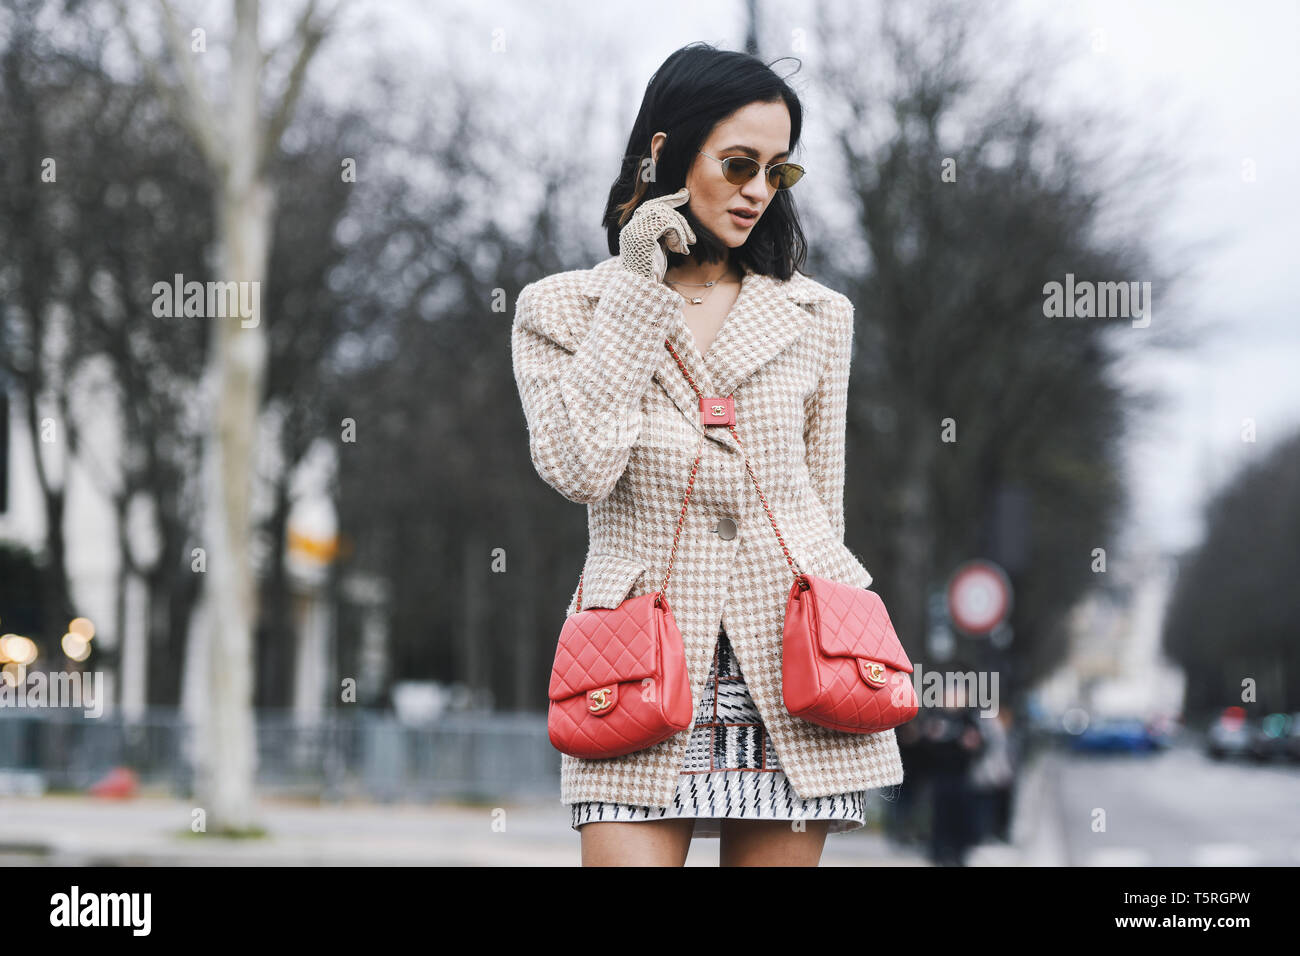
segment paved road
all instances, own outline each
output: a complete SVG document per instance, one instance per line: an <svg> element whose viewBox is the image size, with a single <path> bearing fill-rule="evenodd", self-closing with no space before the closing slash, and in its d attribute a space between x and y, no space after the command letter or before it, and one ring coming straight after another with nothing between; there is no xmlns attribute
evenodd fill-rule
<svg viewBox="0 0 1300 956"><path fill-rule="evenodd" d="M1150 756L1056 757L1048 774L1048 798L1059 834L1056 849L1062 866L1300 866L1300 768L1295 764L1254 764L1246 762L1216 762L1205 757L1199 747L1191 744Z"/></svg>

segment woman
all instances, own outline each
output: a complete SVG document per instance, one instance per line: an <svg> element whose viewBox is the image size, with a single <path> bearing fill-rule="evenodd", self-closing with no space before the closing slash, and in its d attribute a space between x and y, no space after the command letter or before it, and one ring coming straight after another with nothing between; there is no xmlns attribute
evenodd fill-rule
<svg viewBox="0 0 1300 956"><path fill-rule="evenodd" d="M719 836L721 864L818 865L827 834L862 827L868 790L901 783L903 774L894 733L846 734L792 717L783 707L780 645L793 561L802 571L865 588L873 578L843 543L844 440L854 309L847 298L797 272L807 250L790 192L803 171L789 161L800 135L801 105L791 88L755 57L694 43L672 54L650 81L630 137L621 174L611 190L604 218L611 257L591 269L557 273L527 285L518 298L512 333L514 371L529 430L531 457L541 477L568 499L588 504L590 546L580 581L583 607L608 607L660 588L673 564L666 592L685 647L696 721L691 729L625 756L593 761L562 755L562 797L581 836L583 865L683 865L692 836ZM701 425L701 397L732 397L736 430ZM680 513L693 466L696 470L684 519ZM579 606L576 588L566 614Z"/></svg>

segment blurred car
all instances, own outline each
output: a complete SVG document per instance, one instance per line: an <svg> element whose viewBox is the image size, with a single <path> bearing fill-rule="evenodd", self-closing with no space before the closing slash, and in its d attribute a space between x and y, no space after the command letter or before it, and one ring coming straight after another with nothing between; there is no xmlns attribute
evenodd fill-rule
<svg viewBox="0 0 1300 956"><path fill-rule="evenodd" d="M1251 728L1248 750L1249 756L1258 762L1266 762L1278 759L1286 759L1288 747L1291 740L1292 714L1276 712L1267 715Z"/></svg>
<svg viewBox="0 0 1300 956"><path fill-rule="evenodd" d="M1225 708L1210 726L1206 735L1206 754L1214 760L1249 755L1252 741L1253 730L1247 719L1244 709L1238 706Z"/></svg>
<svg viewBox="0 0 1300 956"><path fill-rule="evenodd" d="M1164 742L1158 739L1151 726L1143 718L1103 718L1093 723L1070 741L1073 750L1104 752L1151 752L1162 746Z"/></svg>

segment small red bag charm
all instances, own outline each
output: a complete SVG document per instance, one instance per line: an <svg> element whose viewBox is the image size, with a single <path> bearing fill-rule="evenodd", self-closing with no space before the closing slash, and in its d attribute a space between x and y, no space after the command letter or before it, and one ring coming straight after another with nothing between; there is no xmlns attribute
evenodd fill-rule
<svg viewBox="0 0 1300 956"><path fill-rule="evenodd" d="M701 425L720 425L727 426L735 424L734 398L730 396L720 397L712 397L700 396Z"/></svg>

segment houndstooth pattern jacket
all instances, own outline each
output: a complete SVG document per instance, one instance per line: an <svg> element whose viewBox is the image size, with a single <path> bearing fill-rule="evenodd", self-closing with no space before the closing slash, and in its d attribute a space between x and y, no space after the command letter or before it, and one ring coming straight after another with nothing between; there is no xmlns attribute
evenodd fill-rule
<svg viewBox="0 0 1300 956"><path fill-rule="evenodd" d="M902 783L903 769L894 731L861 735L835 731L791 716L783 706L781 645L786 600L794 577L744 463L742 445L795 563L806 572L866 588L873 578L844 543L843 490L847 392L854 324L850 299L797 272L786 282L746 269L738 297L707 354L701 356L682 312L683 298L667 286L633 273L612 256L591 269L560 272L535 281L520 291L512 327L513 368L528 428L531 458L540 476L567 499L588 505L589 547L582 573L583 607L616 607L625 599L661 588L693 461L704 447L665 593L684 640L693 704L699 704L720 627L724 627L783 769L799 797L808 798ZM616 758L593 760L561 755L561 803L600 800L656 807L670 806L690 734L687 729L647 749ZM739 443L726 427L700 425L698 398L663 342L670 341L705 397L733 395ZM733 519L739 532L728 539L717 531L722 518ZM565 616L577 606L577 574Z"/></svg>

